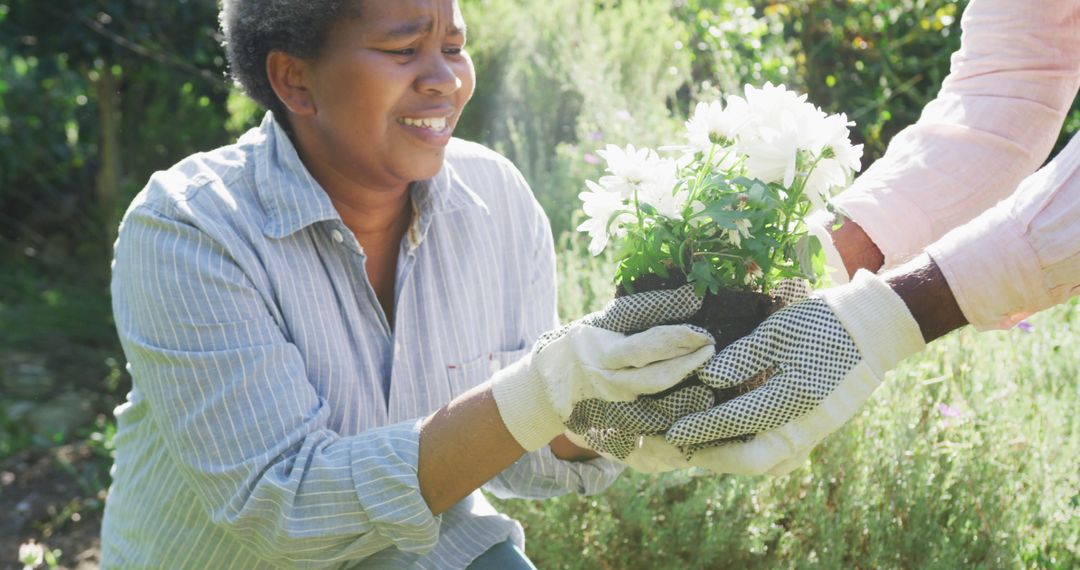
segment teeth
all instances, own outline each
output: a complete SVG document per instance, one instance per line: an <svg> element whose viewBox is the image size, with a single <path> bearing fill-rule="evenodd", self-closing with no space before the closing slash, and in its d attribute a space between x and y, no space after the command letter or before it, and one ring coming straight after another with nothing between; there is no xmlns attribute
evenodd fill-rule
<svg viewBox="0 0 1080 570"><path fill-rule="evenodd" d="M441 118L428 118L424 119L404 118L400 121L405 125L410 126L425 128L432 130L439 131L445 130L447 126L447 119L443 117Z"/></svg>

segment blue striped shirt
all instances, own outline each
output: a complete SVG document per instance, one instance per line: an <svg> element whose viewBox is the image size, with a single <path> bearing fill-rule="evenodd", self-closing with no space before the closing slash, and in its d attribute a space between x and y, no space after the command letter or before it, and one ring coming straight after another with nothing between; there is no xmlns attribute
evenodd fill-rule
<svg viewBox="0 0 1080 570"><path fill-rule="evenodd" d="M301 162L289 138L269 114L262 124L233 145L191 157L154 176L126 213L115 249L112 290L115 317L134 385L127 402L117 409L116 460L102 531L103 567L231 568L383 567L460 568L508 536L524 546L520 524L496 512L478 490L441 516L433 516L418 492L418 421L527 352L537 336L555 326L554 252L549 224L522 177L507 160L476 144L453 140L438 176L412 185L413 222L399 250L394 324L391 328L364 270L365 252ZM596 493L609 486L621 469L607 460L561 462L546 449L525 456L485 486L498 497L544 498L569 492Z"/></svg>

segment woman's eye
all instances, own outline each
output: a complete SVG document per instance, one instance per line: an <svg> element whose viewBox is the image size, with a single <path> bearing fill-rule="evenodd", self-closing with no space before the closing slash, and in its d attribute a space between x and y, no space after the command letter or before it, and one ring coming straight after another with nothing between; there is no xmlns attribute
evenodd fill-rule
<svg viewBox="0 0 1080 570"><path fill-rule="evenodd" d="M443 53L449 55L461 55L465 48L460 47L449 47L443 49Z"/></svg>
<svg viewBox="0 0 1080 570"><path fill-rule="evenodd" d="M405 56L410 56L415 54L416 50L415 48L405 48L398 50L386 50L386 52L392 55Z"/></svg>

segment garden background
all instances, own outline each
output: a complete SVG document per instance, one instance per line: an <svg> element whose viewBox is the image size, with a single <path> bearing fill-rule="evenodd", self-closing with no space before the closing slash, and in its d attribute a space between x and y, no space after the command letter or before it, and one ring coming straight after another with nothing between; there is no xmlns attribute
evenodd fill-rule
<svg viewBox="0 0 1080 570"><path fill-rule="evenodd" d="M0 0L0 568L15 567L17 544L33 537L53 549L50 565L96 568L96 537L107 486L114 427L111 412L131 386L111 320L108 288L110 248L122 210L151 174L194 152L228 143L259 120L261 112L227 83L213 0ZM1080 562L1080 428L1076 412L1080 367L1080 316L1075 303L1038 316L1016 330L977 335L961 330L905 362L862 414L815 452L812 463L782 478L735 477L686 472L662 476L626 475L604 495L539 502L503 501L500 506L527 526L528 551L540 568L773 567L870 568L1075 568ZM963 0L544 0L461 0L470 26L470 50L477 64L478 89L457 134L495 147L518 164L550 216L560 254L560 312L568 319L600 306L612 290L603 259L588 258L582 237L573 232L582 180L599 176L595 151L609 143L653 144L671 139L696 101L769 80L795 86L828 111L849 113L869 164L938 91L958 43ZM1070 114L1062 140L1080 128L1080 105Z"/></svg>

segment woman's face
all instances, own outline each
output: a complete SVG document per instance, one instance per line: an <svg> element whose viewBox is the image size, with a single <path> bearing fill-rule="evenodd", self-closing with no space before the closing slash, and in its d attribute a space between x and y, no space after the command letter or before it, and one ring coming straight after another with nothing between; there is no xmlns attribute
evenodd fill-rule
<svg viewBox="0 0 1080 570"><path fill-rule="evenodd" d="M305 159L326 163L354 183L374 188L399 188L413 181L431 178L442 168L445 150L463 108L473 93L475 78L474 66L465 51L465 25L456 0L362 0L358 17L347 16L332 29L323 53L310 64L309 89L315 113L308 118L316 148L308 148Z"/></svg>

